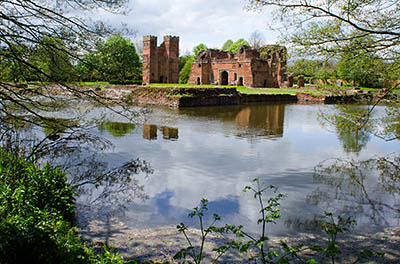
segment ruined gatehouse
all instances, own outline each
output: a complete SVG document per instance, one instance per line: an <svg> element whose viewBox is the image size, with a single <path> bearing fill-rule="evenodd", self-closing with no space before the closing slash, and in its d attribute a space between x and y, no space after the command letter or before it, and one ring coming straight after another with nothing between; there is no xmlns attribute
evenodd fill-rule
<svg viewBox="0 0 400 264"><path fill-rule="evenodd" d="M237 53L212 49L201 51L192 65L189 83L194 84L236 85L250 87L291 87L293 82L293 77L289 78L288 82L285 82L286 74L287 52L285 47L277 45L270 45L257 49L252 48L244 45L240 47ZM157 37L153 36L143 36L143 84L158 83L178 83L179 79L179 37L173 36L165 36L163 42L159 47L157 44Z"/></svg>
<svg viewBox="0 0 400 264"><path fill-rule="evenodd" d="M157 46L157 37L153 36L143 36L143 84L158 83L178 83L179 79L179 37L173 36L165 36L163 43L159 46Z"/></svg>
<svg viewBox="0 0 400 264"><path fill-rule="evenodd" d="M259 49L255 49L244 45L240 47L237 53L212 49L204 50L199 53L196 60L192 65L189 81L190 84L205 84L228 85L236 85L250 87L274 87L278 88L284 85L286 70L287 56L286 48L278 45L271 45L265 46Z"/></svg>

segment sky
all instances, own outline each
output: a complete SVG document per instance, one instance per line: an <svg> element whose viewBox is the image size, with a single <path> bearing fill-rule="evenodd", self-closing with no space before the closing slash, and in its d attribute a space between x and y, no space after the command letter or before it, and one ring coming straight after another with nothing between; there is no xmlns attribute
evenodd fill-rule
<svg viewBox="0 0 400 264"><path fill-rule="evenodd" d="M210 48L221 48L225 41L231 39L234 41L241 38L248 39L251 33L257 30L262 33L266 44L272 44L276 42L279 34L268 29L269 18L272 16L269 10L258 11L258 12L246 10L247 0L135 0L130 0L128 7L131 11L125 16L108 13L104 11L100 14L102 20L113 25L118 25L124 22L128 28L137 32L136 38L141 40L143 35L151 35L158 36L160 43L164 35L172 35L180 37L180 55L192 51L193 47L201 43L205 44Z"/></svg>

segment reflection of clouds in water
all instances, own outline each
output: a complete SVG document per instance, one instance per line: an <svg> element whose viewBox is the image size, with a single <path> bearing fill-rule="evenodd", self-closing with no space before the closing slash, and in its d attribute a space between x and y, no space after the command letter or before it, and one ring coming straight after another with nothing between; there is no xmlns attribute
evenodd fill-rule
<svg viewBox="0 0 400 264"><path fill-rule="evenodd" d="M348 204L338 200L315 207L310 206L311 202L305 198L320 186L323 193L328 193L334 190L313 182L312 169L322 160L334 157L343 157L344 153L338 142L336 135L322 128L316 119L316 111L327 106L309 106L285 105L283 137L275 140L259 139L252 141L236 137L238 121L232 111L239 113L242 108L220 108L217 113L193 114L197 111L204 111L208 109L172 110L155 109L147 122L157 125L157 139L151 141L143 140L143 131L139 129L112 142L115 144L114 153L108 153L107 158L111 163L120 164L123 160L138 157L150 163L156 172L143 181L145 192L150 199L143 203L135 201L126 206L124 221L143 227L160 224L176 224L182 221L187 221L187 214L203 198L207 198L217 211L230 207L222 221L228 222L250 223L252 231L258 226L254 223L258 217L259 207L251 195L241 193L245 185L249 185L251 178L258 177L267 184L272 184L280 188L280 192L289 194L282 202L282 216L293 221L305 221L330 208L348 208ZM367 146L359 153L359 157L385 154L399 149L398 141L390 144L372 138ZM175 141L164 140L162 134L165 126L179 128L179 139ZM241 118L240 125L246 126L248 114ZM275 232L285 229L283 225L273 226ZM371 189L376 183L376 179L372 178ZM163 123L164 118L169 122Z"/></svg>

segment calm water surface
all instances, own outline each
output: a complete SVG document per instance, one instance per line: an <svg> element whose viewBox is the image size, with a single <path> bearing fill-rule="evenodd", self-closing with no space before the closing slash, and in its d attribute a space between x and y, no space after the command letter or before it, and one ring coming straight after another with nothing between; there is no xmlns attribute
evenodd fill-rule
<svg viewBox="0 0 400 264"><path fill-rule="evenodd" d="M336 133L334 128L321 125L318 116L319 112L332 112L335 106L325 105L266 104L251 105L178 109L154 108L142 124L136 125L124 123L117 119L93 129L95 133L109 139L115 147L101 155L113 168L129 160L138 158L147 162L153 170L152 174L139 173L131 189L141 186L128 194L115 192L109 200L106 194L99 198L102 187L92 185L92 192L81 195L78 201L79 217L82 225L88 219L116 217L129 226L140 228L177 224L181 222L192 223L187 215L204 197L209 200L209 213L216 212L222 216L222 223L244 224L251 231L257 231L258 205L250 193L242 193L243 188L256 176L264 184L279 187L280 192L287 194L281 205L282 219L269 230L271 234L305 231L314 231L316 222L326 211L355 217L358 223L357 228L373 231L389 226L398 226L400 222L400 192L399 181L384 181L378 172L364 169L361 180L351 180L332 175L321 177L314 173L314 168L320 164L328 165L332 159L363 160L392 153L399 154L400 146L399 141L386 142L372 135L360 133L356 138L350 133Z"/></svg>

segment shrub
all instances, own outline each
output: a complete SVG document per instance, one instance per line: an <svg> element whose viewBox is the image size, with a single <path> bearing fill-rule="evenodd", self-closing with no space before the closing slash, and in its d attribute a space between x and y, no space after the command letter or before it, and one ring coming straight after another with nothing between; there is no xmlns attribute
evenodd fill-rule
<svg viewBox="0 0 400 264"><path fill-rule="evenodd" d="M58 169L52 169L49 164L45 164L42 169L32 162L28 162L21 158L6 152L0 148L0 263L6 264L13 263L124 263L121 256L111 254L108 250L103 254L95 256L92 250L83 244L71 224L74 219L74 195L73 188L67 183L65 174Z"/></svg>

